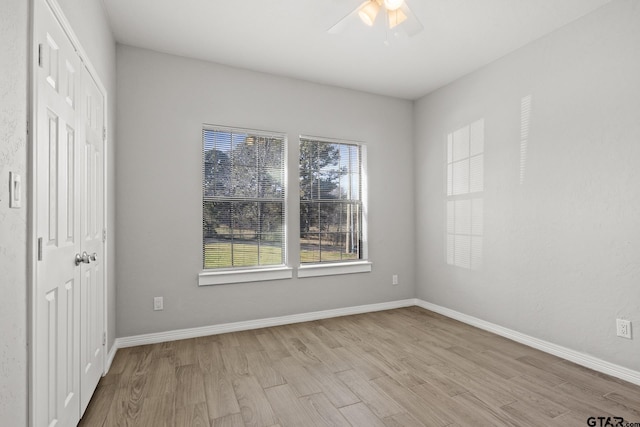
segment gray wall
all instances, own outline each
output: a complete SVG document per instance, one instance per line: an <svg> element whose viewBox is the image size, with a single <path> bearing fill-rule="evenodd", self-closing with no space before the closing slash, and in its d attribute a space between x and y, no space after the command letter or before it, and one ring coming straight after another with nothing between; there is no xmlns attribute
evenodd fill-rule
<svg viewBox="0 0 640 427"><path fill-rule="evenodd" d="M640 339L628 340L615 337L615 318L625 317L640 325L640 142L640 5L636 0L617 1L415 102L414 120L416 149L415 164L417 215L417 297L635 370L640 370ZM446 193L447 134L481 118L485 122L484 190L474 196L483 198L484 210L474 220L483 222L483 248L472 255L483 260L479 268L469 269L447 264Z"/></svg>
<svg viewBox="0 0 640 427"><path fill-rule="evenodd" d="M118 116L118 146L116 159L117 193L117 336L125 336L397 300L414 297L414 263L412 145L412 102L405 101L294 80L118 45L117 52ZM289 139L289 170L297 171L298 135L304 134L366 141L368 147L370 226L369 254L374 266L371 273L201 287L196 282L201 266L201 131L203 123L208 123L285 132ZM296 176L289 175L290 194L289 231L294 244L298 220ZM152 311L153 296L164 296L164 311ZM289 254L292 266L297 266L298 248L292 244ZM391 276L394 272L400 274L400 286L391 286Z"/></svg>
<svg viewBox="0 0 640 427"><path fill-rule="evenodd" d="M24 190L28 186L26 125L27 115L27 90L28 4L23 0L3 1L0 16L0 291L0 398L0 424L11 426L27 425L27 273L27 238L28 206L26 202L27 192L22 193L24 205L22 209L9 209L9 171L21 173Z"/></svg>
<svg viewBox="0 0 640 427"><path fill-rule="evenodd" d="M115 266L115 210L116 206L115 191L115 164L116 84L116 44L110 29L107 15L101 0L58 0L58 1L104 86L107 92L108 110L108 128L107 157L108 167L107 196L109 205L106 222L108 233L108 260L107 283L108 303L107 316L108 337L107 348L111 348L115 340L116 321L115 308L116 279Z"/></svg>

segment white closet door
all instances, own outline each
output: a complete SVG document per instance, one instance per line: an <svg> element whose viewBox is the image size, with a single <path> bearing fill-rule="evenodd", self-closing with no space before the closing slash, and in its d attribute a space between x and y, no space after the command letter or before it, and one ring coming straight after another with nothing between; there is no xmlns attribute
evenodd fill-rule
<svg viewBox="0 0 640 427"><path fill-rule="evenodd" d="M51 8L57 8L53 0L35 0L34 5L34 36L38 54L34 68L34 149L35 235L37 247L33 297L33 335L32 410L34 426L76 426L90 399L103 372L104 356L104 243L102 238L104 226L103 136L105 101L102 93L80 59L73 44Z"/></svg>
<svg viewBox="0 0 640 427"><path fill-rule="evenodd" d="M103 174L104 154L103 136L104 128L104 97L89 72L85 70L83 80L85 109L84 120L84 143L81 149L81 157L83 174L81 185L82 189L81 208L82 213L81 226L82 234L81 241L82 251L88 252L91 262L87 264L82 264L81 292L82 296L81 309L81 410L85 410L103 372L104 366L103 347L104 315L104 247L103 240L104 220L103 215L104 185Z"/></svg>
<svg viewBox="0 0 640 427"><path fill-rule="evenodd" d="M35 342L34 379L36 387L34 394L37 426L70 426L78 423L80 411L80 378L79 374L80 352L80 336L81 270L74 260L80 249L80 189L78 183L82 172L79 167L79 147L83 138L80 99L77 94L81 84L83 66L69 40L43 1L36 1L36 24L40 58L37 70L36 133L35 138L36 160L35 170L36 214L36 233L39 253L36 270L35 297Z"/></svg>

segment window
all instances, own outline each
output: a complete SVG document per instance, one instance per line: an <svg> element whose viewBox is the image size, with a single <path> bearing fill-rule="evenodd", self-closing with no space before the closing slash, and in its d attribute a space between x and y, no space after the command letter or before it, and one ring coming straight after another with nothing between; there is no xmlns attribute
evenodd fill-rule
<svg viewBox="0 0 640 427"><path fill-rule="evenodd" d="M205 126L202 133L203 153L203 268L205 272L200 275L200 284L230 283L250 280L245 278L248 269L276 267L286 265L285 230L285 152L286 139L284 135L259 131L209 126ZM213 279L216 270L228 274L241 269L244 275L234 279ZM260 277L253 280L265 280L269 278ZM271 278L285 278L278 275Z"/></svg>
<svg viewBox="0 0 640 427"><path fill-rule="evenodd" d="M366 215L364 200L363 146L355 143L307 137L301 137L300 142L299 174L300 196L300 262L302 266L299 272L299 278L308 274L304 272L305 265L320 264L333 264L366 260L366 241L364 237ZM364 271L370 271L370 267L366 267ZM341 273L349 271L336 270Z"/></svg>
<svg viewBox="0 0 640 427"><path fill-rule="evenodd" d="M483 201L484 179L484 118L462 127L448 134L447 141L447 246L447 264L467 269L480 269L482 265L483 251Z"/></svg>

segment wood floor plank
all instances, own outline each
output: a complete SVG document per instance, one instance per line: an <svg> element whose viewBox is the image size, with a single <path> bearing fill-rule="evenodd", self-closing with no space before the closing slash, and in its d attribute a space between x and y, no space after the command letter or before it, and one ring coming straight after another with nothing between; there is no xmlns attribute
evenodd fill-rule
<svg viewBox="0 0 640 427"><path fill-rule="evenodd" d="M247 363L249 373L257 378L263 388L268 388L276 385L280 385L286 382L283 376L273 368L273 363L266 351L260 351L258 352L254 352L246 353Z"/></svg>
<svg viewBox="0 0 640 427"><path fill-rule="evenodd" d="M115 394L117 385L114 382L106 385L99 384L93 396L93 404L89 405L79 425L81 427L89 427L93 426L98 427L102 426L106 418Z"/></svg>
<svg viewBox="0 0 640 427"><path fill-rule="evenodd" d="M478 398L473 393L469 392L454 396L452 398L468 409L476 413L479 419L482 419L484 424L488 421L489 425L498 426L520 426L519 422L513 418L507 413L498 408L486 403Z"/></svg>
<svg viewBox="0 0 640 427"><path fill-rule="evenodd" d="M306 427L325 426L474 426L584 426L589 416L622 416L628 422L640 421L640 387L572 363L418 307L404 308L226 334L120 349L115 357L110 370L100 383L80 425L95 427L130 426Z"/></svg>
<svg viewBox="0 0 640 427"><path fill-rule="evenodd" d="M249 374L248 362L247 360L246 353L241 350L239 346L235 346L231 347L225 347L220 350L224 365L225 369L229 372L239 376L244 376Z"/></svg>
<svg viewBox="0 0 640 427"><path fill-rule="evenodd" d="M375 350L363 353L362 356L367 362L376 366L382 370L386 375L394 379L407 388L422 384L424 381L417 376L408 371L405 367L403 367L396 355L387 352Z"/></svg>
<svg viewBox="0 0 640 427"><path fill-rule="evenodd" d="M257 338L255 331L251 330L247 331L243 331L235 333L237 339L241 350L246 353L263 351L264 347Z"/></svg>
<svg viewBox="0 0 640 427"><path fill-rule="evenodd" d="M629 397L633 398L633 396L625 396L624 402L613 400L608 397L611 393L604 396L599 392L582 384L580 386L567 382L556 387L563 392L575 398L592 405L605 411L622 417L629 420L640 420L640 411L633 407L640 407L640 402L630 400ZM617 393L613 392L614 396Z"/></svg>
<svg viewBox="0 0 640 427"><path fill-rule="evenodd" d="M518 425L536 427L543 425L550 425L552 418L540 415L537 411L532 411L530 406L526 405L519 401L517 401L511 404L503 406L500 410L509 416L512 421Z"/></svg>
<svg viewBox="0 0 640 427"><path fill-rule="evenodd" d="M244 422L242 419L242 414L239 413L235 414L231 414L220 418L216 418L211 424L211 427L245 427Z"/></svg>
<svg viewBox="0 0 640 427"><path fill-rule="evenodd" d="M314 378L300 361L293 357L288 357L274 363L274 368L284 377L286 381L293 389L298 397L322 392L322 388L319 382Z"/></svg>
<svg viewBox="0 0 640 427"><path fill-rule="evenodd" d="M310 351L325 365L334 373L346 370L352 369L352 366L349 360L339 357L331 348L327 347L321 342L313 343L306 344Z"/></svg>
<svg viewBox="0 0 640 427"><path fill-rule="evenodd" d="M486 376L481 376L477 377L468 371L462 370L456 365L435 365L433 368L476 396L484 402L495 407L499 407L514 402L515 398L503 390L496 388L494 382L485 382Z"/></svg>
<svg viewBox="0 0 640 427"><path fill-rule="evenodd" d="M197 353L198 365L203 372L213 373L225 368L221 352L221 344L216 341L209 341L205 342L197 343Z"/></svg>
<svg viewBox="0 0 640 427"><path fill-rule="evenodd" d="M270 426L278 422L264 391L255 377L251 376L239 376L233 379L233 386L238 402L243 420L247 427L263 427Z"/></svg>
<svg viewBox="0 0 640 427"><path fill-rule="evenodd" d="M449 396L452 396L463 393L468 392L468 390L448 376L440 372L432 365L428 365L417 358L408 358L400 362L404 365L412 372L426 383L428 383L434 386Z"/></svg>
<svg viewBox="0 0 640 427"><path fill-rule="evenodd" d="M320 363L321 361L303 341L300 337L296 336L290 331L283 329L282 330L278 329L274 336L278 337L288 352L302 364L311 363Z"/></svg>
<svg viewBox="0 0 640 427"><path fill-rule="evenodd" d="M220 418L214 419L210 426L214 427L245 427L242 417L240 413L232 414Z"/></svg>
<svg viewBox="0 0 640 427"><path fill-rule="evenodd" d="M392 378L388 377L382 377L372 381L397 403L399 404L425 425L432 426L446 426L452 424L452 418L439 408L435 406L428 405L426 401L422 399L408 388L404 387Z"/></svg>
<svg viewBox="0 0 640 427"><path fill-rule="evenodd" d="M114 426L129 425L139 423L139 418L142 411L142 403L140 395L133 394L128 386L117 386L103 425L106 427Z"/></svg>
<svg viewBox="0 0 640 427"><path fill-rule="evenodd" d="M329 369L324 364L314 364L305 367L318 382L323 392L336 408L338 408L356 403L360 401L358 397Z"/></svg>
<svg viewBox="0 0 640 427"><path fill-rule="evenodd" d="M351 427L351 425L338 409L328 398L324 393L319 393L299 398L300 402L307 410L316 425L321 426L344 427Z"/></svg>
<svg viewBox="0 0 640 427"><path fill-rule="evenodd" d="M565 382L565 380L551 373L547 372L532 365L521 361L515 358L512 358L494 349L490 349L481 353L495 362L497 366L502 366L511 372L516 372L517 374L510 377L518 376L525 374L537 377L545 381L550 385L554 386Z"/></svg>
<svg viewBox="0 0 640 427"><path fill-rule="evenodd" d="M221 334L217 336L218 338L217 342L218 341L223 348L239 347L241 345L240 344L235 333L224 333L226 334Z"/></svg>
<svg viewBox="0 0 640 427"><path fill-rule="evenodd" d="M488 427L493 427L492 422L480 418L475 411L471 410L466 406L455 400L450 396L430 384L426 383L412 388L411 390L425 402L425 405L435 406L441 411L457 425L468 425Z"/></svg>
<svg viewBox="0 0 640 427"><path fill-rule="evenodd" d="M340 411L352 426L384 427L386 426L383 421L379 418L362 402L358 402L358 403L340 408Z"/></svg>
<svg viewBox="0 0 640 427"><path fill-rule="evenodd" d="M588 417L581 415L575 413L571 411L554 419L550 420L548 425L554 427L584 427L589 424L587 424Z"/></svg>
<svg viewBox="0 0 640 427"><path fill-rule="evenodd" d="M640 412L640 390L627 388L626 389L609 393L604 396L605 398L616 402L630 409Z"/></svg>
<svg viewBox="0 0 640 427"><path fill-rule="evenodd" d="M148 374L147 375L148 379L145 385L144 398L155 397L159 397L167 393L172 394L175 392L177 383L176 370L173 361L170 357L162 357L151 361Z"/></svg>
<svg viewBox="0 0 640 427"><path fill-rule="evenodd" d="M332 350L337 357L340 357L347 361L348 360L353 369L363 375L368 380L374 379L386 375L383 370L368 362L362 358L364 351L358 348L352 347L339 347Z"/></svg>
<svg viewBox="0 0 640 427"><path fill-rule="evenodd" d="M176 420L175 425L185 427L208 427L210 426L206 403L204 401L196 404L191 404L176 408Z"/></svg>
<svg viewBox="0 0 640 427"><path fill-rule="evenodd" d="M191 406L204 402L206 407L206 399L204 387L204 382L202 374L198 366L193 364L191 365L179 366L176 370L176 376L177 380L176 389L176 408Z"/></svg>
<svg viewBox="0 0 640 427"><path fill-rule="evenodd" d="M512 368L507 364L503 363L499 358L493 358L486 355L485 353L472 351L466 348L455 346L447 349L459 356L464 358L486 370L505 379L509 379L521 374L521 372Z"/></svg>
<svg viewBox="0 0 640 427"><path fill-rule="evenodd" d="M203 373L203 383L208 411L209 416L211 420L224 417L236 413L240 413L240 409L238 403L232 383L231 376L227 371L222 370L212 373Z"/></svg>
<svg viewBox="0 0 640 427"><path fill-rule="evenodd" d="M142 411L142 403L145 392L145 386L149 378L149 367L152 361L148 345L135 351L129 352L129 362L121 373L119 382L105 421L105 425L119 425L120 422L131 423L139 422L138 421Z"/></svg>
<svg viewBox="0 0 640 427"><path fill-rule="evenodd" d="M339 329L334 332L334 335L339 342L344 346L356 346L366 352L369 351L375 350L375 341L378 339L368 331L349 321L345 321L343 328Z"/></svg>
<svg viewBox="0 0 640 427"><path fill-rule="evenodd" d="M283 385L272 387L265 390L267 398L277 415L278 420L282 427L294 427L305 426L312 427L317 425L313 418L311 417L307 408L301 403L292 387L288 383Z"/></svg>
<svg viewBox="0 0 640 427"><path fill-rule="evenodd" d="M326 328L318 322L310 322L309 328L312 334L313 334L327 347L333 349L341 346L340 342L334 337L330 330Z"/></svg>
<svg viewBox="0 0 640 427"><path fill-rule="evenodd" d="M265 329L267 330L262 330L256 335L258 340L263 346L270 359L276 361L292 355L289 352L280 340L276 337L271 329Z"/></svg>
<svg viewBox="0 0 640 427"><path fill-rule="evenodd" d="M337 377L352 390L355 395L363 402L381 419L387 417L405 412L405 409L399 404L390 398L387 394L374 384L354 370L337 373Z"/></svg>
<svg viewBox="0 0 640 427"><path fill-rule="evenodd" d="M180 366L191 365L198 363L197 356L197 342L193 339L185 339L185 340L174 341L175 349L175 362L176 366Z"/></svg>
<svg viewBox="0 0 640 427"><path fill-rule="evenodd" d="M175 402L175 396L171 393L167 393L152 397L146 397L143 402L139 425L142 427L172 427L176 425Z"/></svg>
<svg viewBox="0 0 640 427"><path fill-rule="evenodd" d="M614 416L612 414L599 407L593 405L592 402L587 402L574 396L569 394L558 387L549 387L534 377L530 377L526 375L525 375L508 380L520 385L525 388L545 397L567 408L571 411L575 413L585 414L585 418L594 414L598 414L604 416Z"/></svg>
<svg viewBox="0 0 640 427"><path fill-rule="evenodd" d="M620 388L619 384L613 381L601 377L592 373L586 372L572 364L560 362L561 363L548 363L544 364L545 370L565 379L566 381L582 388L589 388L603 395L615 391Z"/></svg>
<svg viewBox="0 0 640 427"><path fill-rule="evenodd" d="M403 413L388 417L383 420L386 427L427 427L427 426L408 413L405 412Z"/></svg>

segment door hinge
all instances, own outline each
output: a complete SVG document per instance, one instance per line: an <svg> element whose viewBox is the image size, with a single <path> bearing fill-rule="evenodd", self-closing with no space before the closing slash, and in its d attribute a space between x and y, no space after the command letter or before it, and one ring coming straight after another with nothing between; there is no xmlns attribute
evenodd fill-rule
<svg viewBox="0 0 640 427"><path fill-rule="evenodd" d="M105 346L106 344L106 332L103 332L103 334L102 345Z"/></svg>
<svg viewBox="0 0 640 427"><path fill-rule="evenodd" d="M43 257L43 238L41 237L37 239L37 259L38 261L42 261Z"/></svg>
<svg viewBox="0 0 640 427"><path fill-rule="evenodd" d="M102 239L103 243L106 242L107 236L107 230L105 229L103 229Z"/></svg>
<svg viewBox="0 0 640 427"><path fill-rule="evenodd" d="M103 127L103 142L106 142L106 127Z"/></svg>
<svg viewBox="0 0 640 427"><path fill-rule="evenodd" d="M38 47L38 66L41 67L42 67L42 49L43 45L41 44L39 44Z"/></svg>

